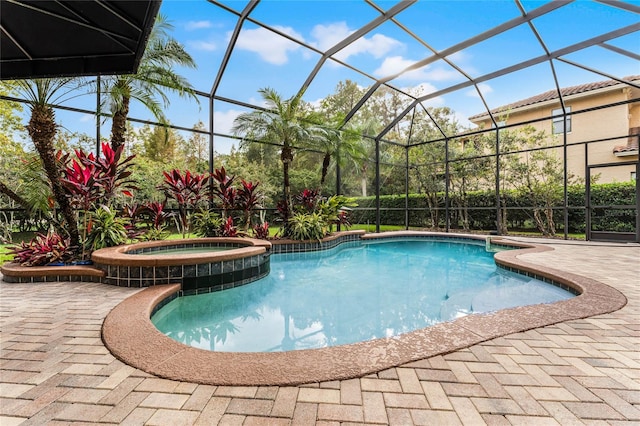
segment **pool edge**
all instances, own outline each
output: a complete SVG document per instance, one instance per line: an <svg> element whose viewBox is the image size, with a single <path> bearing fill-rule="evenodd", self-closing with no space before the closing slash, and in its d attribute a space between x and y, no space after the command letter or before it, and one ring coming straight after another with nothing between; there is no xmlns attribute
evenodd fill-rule
<svg viewBox="0 0 640 426"><path fill-rule="evenodd" d="M568 286L578 291L580 295L568 300L547 304L518 307L487 314L473 315L394 337L329 348L273 353L235 353L206 351L181 344L162 334L151 322L150 317L154 307L179 289L178 285L161 285L147 288L124 300L107 315L103 324L102 335L105 346L119 359L125 363L146 372L163 378L204 384L249 386L264 385L292 385L355 378L429 357L454 351L498 337L571 320L612 312L625 306L627 301L624 295L611 287L590 278L526 262L518 258L523 254L554 250L545 246L517 242L520 249L500 252L495 255L496 263L505 267L537 274ZM432 233L400 232L388 236L433 235ZM460 234L451 236L457 238L470 236ZM492 241L499 242L498 237L492 237Z"/></svg>

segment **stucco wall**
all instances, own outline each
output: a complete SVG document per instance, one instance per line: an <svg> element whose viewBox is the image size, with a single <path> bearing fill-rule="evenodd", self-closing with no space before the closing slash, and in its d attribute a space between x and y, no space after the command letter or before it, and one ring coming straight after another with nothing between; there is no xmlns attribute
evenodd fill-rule
<svg viewBox="0 0 640 426"><path fill-rule="evenodd" d="M571 115L571 131L567 133L567 144L603 139L616 138L607 141L588 143L588 161L590 165L614 163L621 163L638 160L638 156L617 157L613 153L614 146L627 145L629 129L640 126L640 103L625 104L584 113ZM574 112L608 104L626 101L627 99L640 97L640 89L614 89L608 88L604 90L596 90L588 94L565 98L565 104ZM507 118L507 124L529 121L551 116L553 110L560 108L560 102L548 102L535 107L525 107L519 110L510 111ZM569 172L579 178L585 178L585 147L580 145L567 148L567 164ZM627 181L631 179L631 172L635 170L635 166L621 166L619 167L602 169L600 183L619 181ZM531 124L534 128L547 134L554 144L563 144L563 134L552 135L552 119ZM485 128L491 127L491 121L486 120L476 123ZM558 150L561 159L562 150Z"/></svg>

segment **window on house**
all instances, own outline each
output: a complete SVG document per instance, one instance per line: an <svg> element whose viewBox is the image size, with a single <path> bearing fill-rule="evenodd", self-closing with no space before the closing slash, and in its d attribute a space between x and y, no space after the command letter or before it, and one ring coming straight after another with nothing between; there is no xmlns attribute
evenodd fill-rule
<svg viewBox="0 0 640 426"><path fill-rule="evenodd" d="M636 181L637 176L636 172L631 172L631 181Z"/></svg>
<svg viewBox="0 0 640 426"><path fill-rule="evenodd" d="M565 121L563 115L563 109L552 109L553 123L552 121L553 134L562 134L564 131L564 125ZM567 115L566 119L567 133L571 132L571 116ZM571 107L566 107L566 112L569 113L571 112Z"/></svg>

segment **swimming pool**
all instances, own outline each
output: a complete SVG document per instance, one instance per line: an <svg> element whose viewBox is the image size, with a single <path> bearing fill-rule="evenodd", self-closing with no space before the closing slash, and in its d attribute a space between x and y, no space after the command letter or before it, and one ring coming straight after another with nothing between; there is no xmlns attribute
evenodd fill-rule
<svg viewBox="0 0 640 426"><path fill-rule="evenodd" d="M486 251L484 244L456 241L433 241L421 239L387 239L375 241L346 243L330 250L307 253L275 254L271 255L271 274L247 286L202 295L178 297L153 314L152 321L159 330L176 341L201 349L230 352L267 352L322 348L399 335L474 313L489 312L511 307L559 301L574 297L573 293L535 279L496 267L492 253Z"/></svg>

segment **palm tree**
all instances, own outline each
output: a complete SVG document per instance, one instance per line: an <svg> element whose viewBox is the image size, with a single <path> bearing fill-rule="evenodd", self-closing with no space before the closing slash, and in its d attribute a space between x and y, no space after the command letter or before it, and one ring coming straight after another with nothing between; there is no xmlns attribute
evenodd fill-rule
<svg viewBox="0 0 640 426"><path fill-rule="evenodd" d="M297 146L309 145L326 137L327 131L306 119L301 93L289 99L284 100L276 91L268 87L258 91L266 105L266 109L241 114L235 119L231 132L235 135L247 138L251 138L266 142L276 143L281 146L280 158L283 165L283 186L284 210L285 222L291 215L291 208L292 204L290 186L289 170L294 156L293 148Z"/></svg>
<svg viewBox="0 0 640 426"><path fill-rule="evenodd" d="M321 172L321 176L319 188L322 188L326 180L327 175L333 158L336 167L336 193L340 194L339 181L339 170L350 164L359 169L362 163L366 158L366 151L362 143L362 137L357 128L347 127L341 130L337 130L339 125L344 122L342 117L336 117L333 121L336 125L325 130L324 137L313 138L312 145L307 146L308 150L319 151L324 154Z"/></svg>
<svg viewBox="0 0 640 426"><path fill-rule="evenodd" d="M102 79L102 91L108 94L105 101L105 109L109 108L112 114L111 145L114 150L125 143L126 124L131 99L135 99L144 105L161 123L166 124L167 120L163 112L163 107L168 107L169 99L165 91L171 92L183 97L190 96L197 100L192 86L186 79L175 72L173 66L180 66L196 68L195 62L180 43L170 36L168 32L173 28L162 15L158 15L147 45L136 74L112 76Z"/></svg>
<svg viewBox="0 0 640 426"><path fill-rule="evenodd" d="M66 191L61 182L61 171L54 146L54 140L57 129L54 111L50 105L58 101L68 93L78 87L81 80L70 78L60 78L56 79L44 79L22 80L16 81L16 89L27 102L31 111L31 117L26 128L42 161L42 165L49 181L54 198L60 208L72 246L78 247L80 242L78 229L75 214Z"/></svg>

